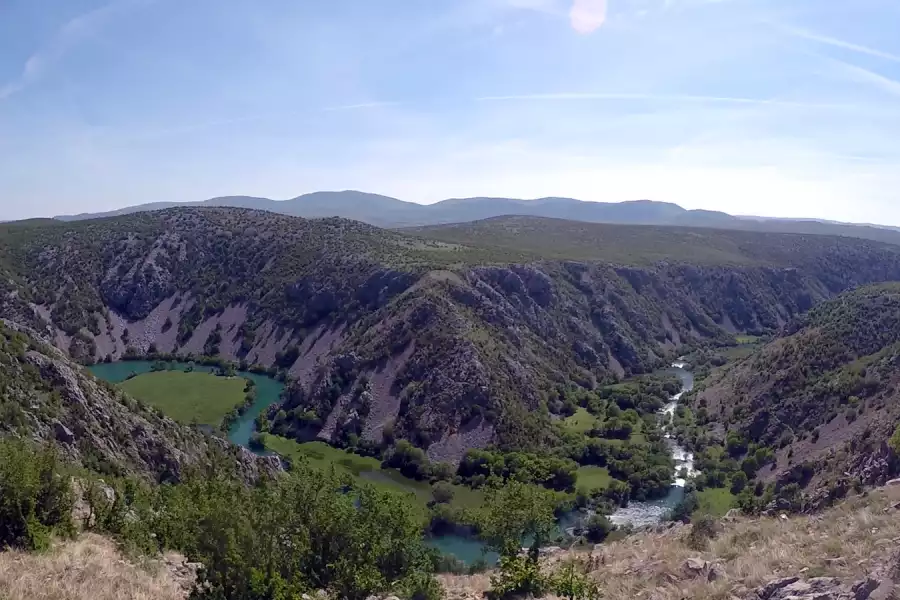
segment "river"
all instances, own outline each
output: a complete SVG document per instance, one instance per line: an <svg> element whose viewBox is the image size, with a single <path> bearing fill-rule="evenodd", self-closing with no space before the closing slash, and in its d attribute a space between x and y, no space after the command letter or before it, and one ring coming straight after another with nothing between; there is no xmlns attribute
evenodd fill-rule
<svg viewBox="0 0 900 600"><path fill-rule="evenodd" d="M630 524L635 527L655 524L680 503L684 496L685 479L681 476L683 471L689 477L696 474L693 454L687 451L673 440L672 423L680 398L693 389L694 381L693 374L685 368L686 364L682 362L677 362L667 371L676 375L682 383L682 389L678 394L674 395L661 411L661 415L668 420L662 425L676 465L676 478L667 496L658 500L643 502L632 502L626 507L618 510L610 516L610 520L617 525Z"/></svg>
<svg viewBox="0 0 900 600"><path fill-rule="evenodd" d="M227 439L237 445L243 446L257 454L264 455L266 451L254 450L250 445L250 439L254 430L256 418L272 404L279 402L281 394L284 388L284 384L268 376L244 371L237 371L239 376L252 380L256 387L256 400L252 406L232 424L227 433ZM100 363L88 368L97 377L112 383L123 383L133 372L139 375L151 372L154 362L143 360L139 361L124 361L109 363ZM217 368L195 364L194 371L214 373ZM179 369L187 368L189 363L168 363ZM213 427L217 424L206 424Z"/></svg>
<svg viewBox="0 0 900 600"><path fill-rule="evenodd" d="M646 502L634 502L610 516L612 522L620 525L628 523L636 527L657 523L683 499L685 480L679 476L684 468L690 476L694 474L693 455L682 448L672 439L671 424L678 402L683 394L693 389L693 375L685 369L685 363L674 363L669 371L679 377L682 383L682 390L662 409L661 414L668 417L669 423L664 425L676 464L676 479L667 496L663 499ZM245 447L258 454L266 454L250 447L249 442L254 429L257 416L271 405L279 401L284 385L271 377L238 370L238 375L252 380L256 383L257 399L247 412L236 420L229 429L227 437L231 442ZM471 537L449 534L428 539L427 543L444 554L453 556L468 565L483 558L489 564L496 563L498 556L486 551L483 542ZM140 360L97 364L88 368L94 375L111 383L123 383L132 373L141 374L152 372L153 361ZM562 532L574 525L581 514L573 513L564 516L559 524L559 531ZM212 373L217 369L197 364L193 366L196 371ZM180 369L186 368L189 364L176 362L171 364ZM361 473L365 480L368 473Z"/></svg>

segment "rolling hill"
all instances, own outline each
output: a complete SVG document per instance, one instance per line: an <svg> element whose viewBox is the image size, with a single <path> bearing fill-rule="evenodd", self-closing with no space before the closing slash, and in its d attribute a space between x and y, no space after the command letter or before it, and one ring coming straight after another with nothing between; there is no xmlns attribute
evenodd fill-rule
<svg viewBox="0 0 900 600"><path fill-rule="evenodd" d="M57 220L70 221L122 215L182 206L231 207L254 209L307 218L340 217L356 220L381 227L398 228L460 223L511 215L553 218L598 223L631 224L719 228L774 233L794 233L844 236L900 244L900 231L894 228L807 219L773 219L762 217L737 217L722 212L684 209L676 204L646 200L613 203L589 202L568 198L545 198L530 200L485 197L450 199L427 205L407 202L390 197L356 191L317 192L282 201L242 196L215 198L200 202L184 203L158 203L136 206L105 213L58 216Z"/></svg>
<svg viewBox="0 0 900 600"><path fill-rule="evenodd" d="M881 485L900 469L900 461L886 444L900 423L900 284L895 282L858 288L819 305L785 325L773 341L748 358L712 376L689 402L695 410L702 409L721 437L731 435L776 449L773 464L759 473L764 480L823 484L828 490L847 489L853 485Z"/></svg>
<svg viewBox="0 0 900 600"><path fill-rule="evenodd" d="M237 208L177 208L88 221L0 226L0 260L3 314L34 327L77 360L89 362L151 352L212 355L282 369L294 379L283 401L283 433L300 436L312 424L319 439L380 440L385 428L427 450L433 460L456 462L468 448L496 445L504 449L540 450L554 444L550 400L566 389L592 390L627 376L651 372L693 346L731 344L735 334L771 333L817 304L859 284L900 279L900 247L861 239L692 228L606 225L530 217L510 217L402 234L343 219L311 220Z"/></svg>

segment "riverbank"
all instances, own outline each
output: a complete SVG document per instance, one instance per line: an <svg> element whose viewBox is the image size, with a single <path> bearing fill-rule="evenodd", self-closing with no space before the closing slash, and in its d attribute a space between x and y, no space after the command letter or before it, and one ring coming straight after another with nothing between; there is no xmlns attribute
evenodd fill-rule
<svg viewBox="0 0 900 600"><path fill-rule="evenodd" d="M265 375L244 371L235 371L235 375L252 380L256 387L256 401L233 422L227 433L228 440L258 453L273 452L285 458L307 461L314 466L327 469L334 468L357 480L370 483L381 489L405 495L427 523L434 516L430 508L437 502L431 483L407 478L398 471L384 468L377 458L361 456L322 442L299 442L266 434L261 437L265 449L250 446L257 416L279 401L285 384ZM677 481L665 498L648 502L634 502L612 515L612 522L619 524L629 523L636 527L657 523L681 501L684 495L683 481ZM454 531L430 538L430 545L468 565L481 561L485 556L485 547L481 541ZM480 508L484 501L484 491L467 486L443 482L442 487L450 490L450 500L443 499L445 515L452 518L450 522L467 522L465 514ZM95 375L112 383L122 383L135 374L151 373L155 361L135 360L99 364L89 368ZM583 491L607 486L612 480L606 467L581 466L577 472L579 488ZM559 535L564 536L578 524L590 517L590 513L576 510L562 515L559 526ZM682 383L682 389L662 411L672 413L678 398L692 387L692 377L682 366L672 367ZM192 367L195 372L213 374L221 368L197 363L170 362L171 368L184 370ZM582 410L569 425L574 429L583 429L591 424L593 416ZM670 441L679 468L693 459Z"/></svg>
<svg viewBox="0 0 900 600"><path fill-rule="evenodd" d="M673 438L672 424L679 401L683 395L693 390L694 384L693 374L686 368L687 364L683 362L675 362L667 372L675 374L681 382L681 390L670 398L670 402L660 411L660 416L667 421L663 426L665 436L675 463L676 478L668 493L664 498L642 502L632 502L626 507L620 508L610 516L610 521L617 525L630 525L634 527L641 527L660 523L685 497L685 487L688 479L696 474L693 454L681 447Z"/></svg>

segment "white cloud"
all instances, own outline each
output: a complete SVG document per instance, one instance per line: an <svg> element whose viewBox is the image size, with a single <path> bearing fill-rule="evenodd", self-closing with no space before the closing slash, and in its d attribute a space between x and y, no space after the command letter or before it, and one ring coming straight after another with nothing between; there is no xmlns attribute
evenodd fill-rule
<svg viewBox="0 0 900 600"><path fill-rule="evenodd" d="M778 26L779 29L793 36L804 39L840 48L867 55L876 57L895 62L900 62L900 56L877 49L865 46L840 39L815 33L804 29L794 27L782 26Z"/></svg>
<svg viewBox="0 0 900 600"><path fill-rule="evenodd" d="M720 96L685 95L628 93L540 93L536 94L528 94L478 97L477 101L495 102L500 101L544 101L639 100L666 102L739 104L804 108L843 109L857 110L859 106L851 104L823 103L772 99Z"/></svg>
<svg viewBox="0 0 900 600"><path fill-rule="evenodd" d="M151 0L120 0L82 14L65 23L51 40L27 59L18 78L0 86L0 101L20 92L41 79L53 63L61 59L74 45L95 34L104 27L114 18L125 11Z"/></svg>
<svg viewBox="0 0 900 600"><path fill-rule="evenodd" d="M873 71L842 61L835 59L826 59L836 66L849 78L855 81L869 84L891 95L900 97L900 81L892 79Z"/></svg>
<svg viewBox="0 0 900 600"><path fill-rule="evenodd" d="M326 107L321 110L328 112L337 111L353 110L372 108L389 107L398 105L398 102L384 101L379 101L377 102L373 102Z"/></svg>
<svg viewBox="0 0 900 600"><path fill-rule="evenodd" d="M570 21L573 29L579 33L586 34L592 33L601 27L606 20L607 12L607 0L573 0L573 4L570 13Z"/></svg>

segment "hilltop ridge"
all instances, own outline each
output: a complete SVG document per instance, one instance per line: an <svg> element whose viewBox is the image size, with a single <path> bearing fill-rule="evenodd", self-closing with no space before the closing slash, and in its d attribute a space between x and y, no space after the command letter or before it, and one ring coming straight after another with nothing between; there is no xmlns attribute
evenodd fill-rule
<svg viewBox="0 0 900 600"><path fill-rule="evenodd" d="M733 343L734 335L771 332L820 302L856 285L900 278L900 247L852 238L717 230L594 224L530 217L497 218L472 224L422 229L414 236L343 219L310 220L236 208L179 208L69 224L5 225L0 232L0 265L7 269L5 310L18 315L78 360L89 362L157 352L214 356L281 369L294 380L283 403L291 432L301 428L292 415L317 423L319 438L335 441L349 435L376 441L390 423L396 434L425 449L434 460L457 462L466 449L496 444L505 449L541 449L553 444L553 399L577 389L588 390L664 366L686 346Z"/></svg>
<svg viewBox="0 0 900 600"><path fill-rule="evenodd" d="M704 227L776 233L795 233L844 236L900 244L900 232L896 228L811 219L781 219L761 217L739 217L718 211L685 209L674 203L649 200L637 200L618 202L590 202L570 198L550 197L531 200L483 197L455 198L428 204L419 204L377 194L348 190L335 192L315 192L287 200L274 200L245 196L231 196L184 203L163 202L129 207L103 213L60 216L55 218L66 221L115 216L176 207L235 207L257 209L308 218L316 218L336 216L358 220L381 227L396 228L460 223L501 216L532 216L600 223Z"/></svg>

